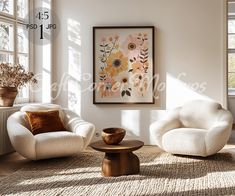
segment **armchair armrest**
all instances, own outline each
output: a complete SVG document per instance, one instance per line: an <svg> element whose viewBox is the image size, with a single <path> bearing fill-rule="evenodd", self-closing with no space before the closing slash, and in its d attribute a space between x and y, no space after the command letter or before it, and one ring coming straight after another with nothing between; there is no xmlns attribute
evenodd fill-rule
<svg viewBox="0 0 235 196"><path fill-rule="evenodd" d="M214 124L208 131L206 135L205 140L207 154L214 154L214 152L216 152L222 149L227 142L230 136L232 128L232 123L231 123L228 121L222 121Z"/></svg>
<svg viewBox="0 0 235 196"><path fill-rule="evenodd" d="M32 133L24 126L20 123L22 120L24 114L21 112L16 112L9 117L7 121L7 127L8 133L11 143L16 151L23 156L28 158L32 160L36 160L36 155L35 146L36 142L34 137Z"/></svg>
<svg viewBox="0 0 235 196"><path fill-rule="evenodd" d="M65 114L65 119L64 117L65 125L66 127L73 132L81 136L82 136L84 143L84 149L88 146L95 132L95 126L92 124L83 120L82 118L75 113L67 109L63 109L63 110Z"/></svg>
<svg viewBox="0 0 235 196"><path fill-rule="evenodd" d="M177 111L174 111L174 113L166 118L167 119L157 121L151 124L150 127L150 137L152 141L152 142L156 143L159 147L163 148L162 143L162 136L167 132L170 130L174 129L179 128L181 127L181 123L178 117L178 115Z"/></svg>

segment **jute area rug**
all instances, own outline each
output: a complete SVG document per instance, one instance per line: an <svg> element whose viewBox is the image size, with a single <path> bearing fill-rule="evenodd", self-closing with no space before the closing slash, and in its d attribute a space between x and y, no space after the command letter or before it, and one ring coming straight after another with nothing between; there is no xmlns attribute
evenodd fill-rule
<svg viewBox="0 0 235 196"><path fill-rule="evenodd" d="M48 160L28 163L25 167L2 179L0 183L0 195L33 195L38 196L43 195L48 196L53 195L70 195L74 196L79 195L109 196L124 195L162 195L166 196L173 195L186 195L190 196L199 195L209 195L213 196L226 195L235 195L235 163L230 153L219 153L208 158L199 158L183 156L176 156L163 152L156 152L145 150L141 150L136 152L140 159L141 163L141 170L140 174L127 176L115 177L102 177L100 165L104 154L90 150L73 157Z"/></svg>

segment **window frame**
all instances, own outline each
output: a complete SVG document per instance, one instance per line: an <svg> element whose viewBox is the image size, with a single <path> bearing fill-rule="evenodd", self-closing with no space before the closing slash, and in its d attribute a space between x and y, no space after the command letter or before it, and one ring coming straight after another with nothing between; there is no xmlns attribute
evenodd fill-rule
<svg viewBox="0 0 235 196"><path fill-rule="evenodd" d="M19 52L18 49L18 38L17 34L18 30L18 26L22 26L27 24L30 20L30 14L28 20L23 20L25 19L18 16L17 15L17 1L15 0L13 0L13 13L12 15L7 13L0 12L0 21L8 23L13 24L13 51L1 50L0 51L1 54L12 54L13 56L13 64L18 63L19 55L27 55L28 59L28 69L29 71L33 71L34 67L30 66L33 65L33 58L34 48L32 44L28 41L28 53ZM17 104L31 102L33 98L33 94L30 92L30 88L28 86L28 97L19 97L17 96L15 100L15 104ZM27 1L28 14L31 9L32 7L33 9L33 2L29 0L27 0L28 2ZM28 29L28 34L29 41L32 36L33 36Z"/></svg>
<svg viewBox="0 0 235 196"><path fill-rule="evenodd" d="M227 3L227 18L226 16L227 20L226 19L227 26L226 24L227 28L227 36L226 34L227 38L227 90L228 96L235 96L235 88L229 88L229 76L232 72L232 74L235 73L235 71L229 71L229 56L230 54L234 54L235 56L235 47L233 48L229 48L229 35L235 35L235 33L229 33L229 20L234 20L235 22L235 11L234 13L230 13L229 10L229 4L231 3L235 4L235 1L233 0L228 0Z"/></svg>

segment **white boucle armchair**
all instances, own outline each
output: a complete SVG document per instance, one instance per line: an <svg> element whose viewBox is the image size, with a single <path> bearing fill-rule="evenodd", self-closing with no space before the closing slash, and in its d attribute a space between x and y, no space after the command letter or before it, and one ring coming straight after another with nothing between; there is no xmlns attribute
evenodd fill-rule
<svg viewBox="0 0 235 196"><path fill-rule="evenodd" d="M230 112L222 108L220 104L212 101L202 100L195 100L187 103L183 106L175 109L163 120L155 122L150 125L150 134L152 141L165 151L174 154L189 155L206 157L212 155L216 153L224 147L228 140L230 136L232 127L233 120L232 116Z"/></svg>
<svg viewBox="0 0 235 196"><path fill-rule="evenodd" d="M8 118L7 124L7 128L10 140L15 150L20 154L26 158L33 160L52 158L58 157L69 156L78 153L82 151L87 147L91 140L94 134L95 130L94 125L81 119L77 114L67 109L62 109L59 105L51 104L33 104L22 107L20 111L13 114ZM68 131L51 132L34 135L30 131L30 126L27 120L25 111L35 111L46 110L48 109L58 109L59 111L60 117L65 126Z"/></svg>

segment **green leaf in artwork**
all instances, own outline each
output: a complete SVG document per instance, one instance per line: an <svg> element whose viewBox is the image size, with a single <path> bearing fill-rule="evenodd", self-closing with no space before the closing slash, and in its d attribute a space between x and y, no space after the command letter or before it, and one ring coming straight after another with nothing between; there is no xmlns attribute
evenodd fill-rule
<svg viewBox="0 0 235 196"><path fill-rule="evenodd" d="M127 72L132 72L134 70L132 69L131 69Z"/></svg>
<svg viewBox="0 0 235 196"><path fill-rule="evenodd" d="M134 62L133 59L130 59L130 62L133 63Z"/></svg>
<svg viewBox="0 0 235 196"><path fill-rule="evenodd" d="M100 52L104 52L104 50L100 50Z"/></svg>

